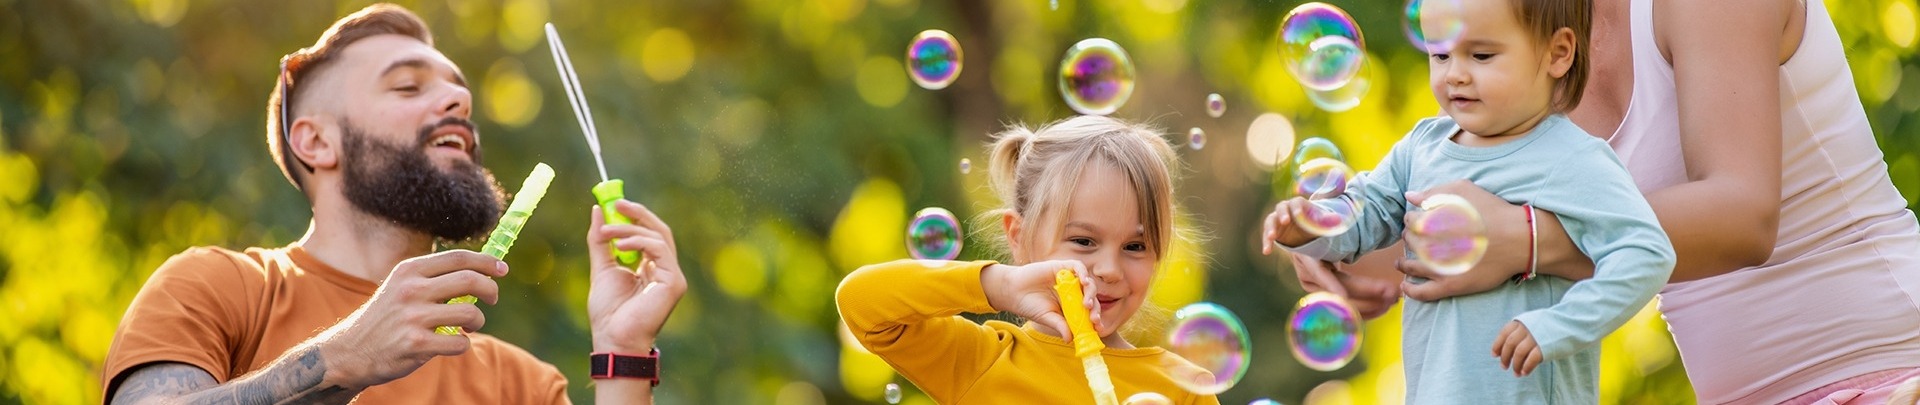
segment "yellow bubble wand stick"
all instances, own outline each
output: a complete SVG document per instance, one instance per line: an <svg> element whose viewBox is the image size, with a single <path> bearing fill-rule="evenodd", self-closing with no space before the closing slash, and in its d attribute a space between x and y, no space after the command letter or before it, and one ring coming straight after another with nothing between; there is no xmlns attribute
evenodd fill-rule
<svg viewBox="0 0 1920 405"><path fill-rule="evenodd" d="M1105 347L1095 330L1090 318L1090 313L1084 302L1085 298L1077 275L1070 269L1061 269L1056 274L1056 282L1054 286L1064 318L1071 333L1076 357L1080 357L1097 405L1118 405L1118 398L1109 374L1108 367L1100 353Z"/></svg>
<svg viewBox="0 0 1920 405"><path fill-rule="evenodd" d="M481 249L482 253L487 254L497 259L503 259L516 240L518 235L553 181L555 174L551 167L543 163L539 163L524 181L522 186ZM466 295L450 299L447 304L471 304L477 301L477 297ZM436 333L444 335L458 335L461 329L456 326L440 326L435 329Z"/></svg>

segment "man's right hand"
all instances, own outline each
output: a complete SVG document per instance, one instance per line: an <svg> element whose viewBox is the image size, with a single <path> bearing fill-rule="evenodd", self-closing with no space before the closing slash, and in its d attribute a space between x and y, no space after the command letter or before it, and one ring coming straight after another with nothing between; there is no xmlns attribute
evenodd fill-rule
<svg viewBox="0 0 1920 405"><path fill-rule="evenodd" d="M491 305L497 302L498 286L492 278L504 276L508 269L506 263L485 254L466 250L453 250L412 258L399 263L369 301L346 319L328 330L319 344L326 367L326 381L350 388L363 388L385 383L408 375L436 356L460 355L469 349L470 341L466 335L441 335L434 332L435 327L445 325L458 326L468 331L479 330L485 323L484 314L473 304L447 304L448 299L470 294Z"/></svg>

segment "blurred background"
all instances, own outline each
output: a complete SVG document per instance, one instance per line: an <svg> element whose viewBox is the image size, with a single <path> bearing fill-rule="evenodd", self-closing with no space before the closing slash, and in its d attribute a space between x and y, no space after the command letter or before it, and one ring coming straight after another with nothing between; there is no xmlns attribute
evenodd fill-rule
<svg viewBox="0 0 1920 405"><path fill-rule="evenodd" d="M1260 256L1255 223L1272 204L1272 136L1247 134L1256 117L1269 113L1284 118L1291 138L1329 137L1357 169L1369 169L1412 123L1439 110L1425 89L1426 60L1404 39L1397 0L1331 0L1355 17L1366 36L1368 91L1345 113L1316 109L1280 62L1275 43L1280 18L1298 1L1113 0L1009 1L872 0L574 1L491 1L400 1L430 23L440 49L464 69L474 88L489 166L510 190L539 161L560 172L546 207L591 205L588 190L598 179L542 38L541 24L552 20L565 38L594 111L613 176L627 180L627 195L656 209L673 225L692 286L660 340L670 373L657 394L662 403L881 403L885 385L900 384L910 405L932 402L840 332L831 295L840 278L858 266L905 257L904 229L913 211L937 205L968 219L997 205L986 188L985 142L1008 123L1040 124L1071 115L1055 85L1061 53L1083 38L1111 38L1133 55L1139 86L1117 116L1164 127L1185 162L1176 196L1206 240L1178 246L1151 295L1165 309L1203 300L1225 306L1243 318L1254 340L1252 370L1220 399L1231 404L1267 397L1286 403L1399 403L1401 392L1398 310L1366 324L1360 358L1336 372L1311 371L1289 356L1283 325L1302 290L1280 258ZM155 266L188 246L282 246L300 237L310 217L306 202L276 171L263 145L265 103L280 56L310 44L333 20L367 5L366 1L0 0L0 403L98 403L100 368L119 317ZM588 402L585 250L581 240L587 218L570 209L548 208L535 215L511 256L499 306L487 307L487 332L526 348L569 374L574 401ZM1914 0L1830 1L1861 96L1893 177L1911 207L1920 206L1920 74ZM1692 391L1659 315L1650 308L1605 341L1601 398L1608 403L1691 403ZM964 49L964 71L951 87L933 92L913 85L902 66L907 44L918 31L936 28L953 33ZM971 230L962 259L994 258L994 237ZM1225 116L1209 117L1202 102L1210 92L1226 97ZM1189 127L1207 133L1205 148L1188 148Z"/></svg>

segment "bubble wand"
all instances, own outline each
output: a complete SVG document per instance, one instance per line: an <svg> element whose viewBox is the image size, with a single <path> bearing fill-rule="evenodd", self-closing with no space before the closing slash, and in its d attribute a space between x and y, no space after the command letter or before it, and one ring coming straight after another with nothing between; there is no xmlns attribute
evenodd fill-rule
<svg viewBox="0 0 1920 405"><path fill-rule="evenodd" d="M1084 303L1085 297L1076 274L1070 268L1057 271L1054 288L1059 298L1062 312L1071 333L1076 356L1081 358L1096 404L1103 405L1118 405L1118 398L1109 374L1108 367L1100 353L1105 347L1092 325L1089 312Z"/></svg>
<svg viewBox="0 0 1920 405"><path fill-rule="evenodd" d="M482 247L481 252L502 260L516 240L518 235L546 192L554 177L554 171L544 163L538 163L525 180L515 197ZM469 294L448 300L447 304L469 304L477 302L477 298ZM456 326L440 326L435 329L436 333L444 335L458 335L461 329Z"/></svg>
<svg viewBox="0 0 1920 405"><path fill-rule="evenodd" d="M586 139L595 159L602 180L590 190L603 210L608 224L630 224L631 220L615 210L614 203L624 198L624 188L622 179L609 179L602 155L597 130L592 121L591 109L586 102L582 88L577 79L578 76L559 36L553 24L549 22L545 26L545 31L556 66L577 120L582 128ZM609 242L615 256L622 265L632 266L639 262L640 257L638 252L620 249Z"/></svg>

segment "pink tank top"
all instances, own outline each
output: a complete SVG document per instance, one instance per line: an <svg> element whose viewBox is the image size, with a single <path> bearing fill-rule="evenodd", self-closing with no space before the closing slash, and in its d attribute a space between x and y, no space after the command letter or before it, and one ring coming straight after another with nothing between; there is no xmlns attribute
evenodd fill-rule
<svg viewBox="0 0 1920 405"><path fill-rule="evenodd" d="M1779 70L1783 138L1781 212L1775 251L1765 264L1706 279L1667 285L1659 302L1701 403L1777 403L1830 383L1879 370L1920 366L1920 226L1891 182L1848 69L1839 36L1821 0L1807 0L1806 29L1799 50ZM1687 181L1682 149L1674 74L1654 40L1652 0L1631 0L1631 33L1634 82L1630 105L1621 125L1609 141L1644 193Z"/></svg>

